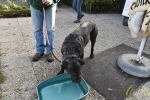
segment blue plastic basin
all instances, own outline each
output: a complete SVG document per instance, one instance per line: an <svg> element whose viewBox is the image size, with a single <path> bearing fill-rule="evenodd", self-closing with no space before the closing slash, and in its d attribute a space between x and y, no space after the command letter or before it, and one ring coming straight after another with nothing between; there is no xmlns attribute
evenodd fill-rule
<svg viewBox="0 0 150 100"><path fill-rule="evenodd" d="M79 83L73 83L71 80L71 78L69 74L65 73L60 75L59 75L52 78L46 80L42 82L38 85L36 89L38 97L39 100L85 100L86 97L89 92L88 86L86 82L85 81L81 75L81 82Z"/></svg>

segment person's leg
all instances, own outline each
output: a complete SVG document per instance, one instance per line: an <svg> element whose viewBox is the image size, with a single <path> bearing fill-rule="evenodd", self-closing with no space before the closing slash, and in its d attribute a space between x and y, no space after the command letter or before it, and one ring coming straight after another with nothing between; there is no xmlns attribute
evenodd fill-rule
<svg viewBox="0 0 150 100"><path fill-rule="evenodd" d="M54 49L54 45L55 31L55 22L56 10L56 6L53 7L53 8L45 10L46 15L45 13L46 20L46 24L47 34L50 44L50 47L47 40L46 42L46 49L47 53L52 53L52 52Z"/></svg>
<svg viewBox="0 0 150 100"><path fill-rule="evenodd" d="M77 0L77 12L78 14L77 19L80 20L81 20L82 11L81 10L82 5L83 1L84 0Z"/></svg>
<svg viewBox="0 0 150 100"><path fill-rule="evenodd" d="M31 6L30 5L31 15L32 21L34 28L34 34L36 41L36 52L39 53L43 53L44 51L44 49L45 45L44 47L43 33L43 13L41 11L37 10Z"/></svg>
<svg viewBox="0 0 150 100"><path fill-rule="evenodd" d="M72 6L75 10L76 12L77 10L77 0L73 0Z"/></svg>
<svg viewBox="0 0 150 100"><path fill-rule="evenodd" d="M55 49L54 45L55 33L55 22L56 10L56 6L55 6L50 9L45 10L46 25L48 40L49 38L50 45L49 45L47 40L46 42L46 47L47 55L48 53L47 59L49 62L53 61L52 56L51 58L52 54L51 56L53 50Z"/></svg>
<svg viewBox="0 0 150 100"><path fill-rule="evenodd" d="M44 49L45 45L44 45L43 30L43 13L41 11L37 10L31 6L30 7L32 21L34 28L34 34L36 42L36 54L33 58L32 61L38 61L44 54Z"/></svg>
<svg viewBox="0 0 150 100"><path fill-rule="evenodd" d="M83 1L84 0L77 0L77 10L76 8L77 12L77 20L74 22L80 22L81 18L83 17L81 9Z"/></svg>

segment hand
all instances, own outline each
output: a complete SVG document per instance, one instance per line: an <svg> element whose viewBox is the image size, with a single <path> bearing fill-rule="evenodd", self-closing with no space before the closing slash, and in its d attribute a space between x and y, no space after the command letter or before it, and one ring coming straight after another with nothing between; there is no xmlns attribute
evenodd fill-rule
<svg viewBox="0 0 150 100"><path fill-rule="evenodd" d="M52 4L51 0L42 0L43 4L48 5L48 6Z"/></svg>

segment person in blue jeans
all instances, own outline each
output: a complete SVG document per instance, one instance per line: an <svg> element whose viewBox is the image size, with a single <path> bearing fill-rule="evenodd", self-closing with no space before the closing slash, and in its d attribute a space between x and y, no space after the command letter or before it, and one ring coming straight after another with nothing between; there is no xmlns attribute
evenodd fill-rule
<svg viewBox="0 0 150 100"><path fill-rule="evenodd" d="M54 47L55 31L54 26L55 28L55 23L56 7L56 3L54 3L50 0L28 0L28 2L30 5L30 9L32 21L34 28L34 35L36 42L36 54L33 56L32 61L35 62L41 59L41 58L44 54L45 49L46 49L46 53L47 53L46 57L48 62L52 62L54 60L52 55L52 51L54 51L55 47ZM48 39L50 43L50 45L49 45L47 40L45 44L44 45L44 41L43 24L44 15L45 13L46 26ZM44 11L43 13L43 9L44 7Z"/></svg>
<svg viewBox="0 0 150 100"><path fill-rule="evenodd" d="M73 2L72 7L76 10L77 14L77 20L74 21L74 23L79 23L82 18L84 15L84 13L83 15L81 9L83 2L83 0L73 0Z"/></svg>

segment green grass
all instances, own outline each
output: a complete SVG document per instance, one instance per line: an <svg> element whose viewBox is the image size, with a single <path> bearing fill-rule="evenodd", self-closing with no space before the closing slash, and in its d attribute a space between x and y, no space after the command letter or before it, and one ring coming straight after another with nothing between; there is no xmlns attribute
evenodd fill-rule
<svg viewBox="0 0 150 100"><path fill-rule="evenodd" d="M0 61L0 84L3 83L5 78L1 70L1 59ZM0 59L2 55L0 52ZM0 90L1 90L1 89L0 88Z"/></svg>
<svg viewBox="0 0 150 100"><path fill-rule="evenodd" d="M0 10L11 10L9 9L14 10L22 10L27 9L29 8L24 5L23 6L14 4L12 3L13 4L5 5L0 5Z"/></svg>
<svg viewBox="0 0 150 100"><path fill-rule="evenodd" d="M1 61L0 63L0 84L4 82L5 78L6 77L2 74L1 67ZM0 94L0 100L2 99L2 95ZM2 55L0 52L0 59ZM1 86L0 88L0 92L1 92Z"/></svg>
<svg viewBox="0 0 150 100"><path fill-rule="evenodd" d="M21 5L17 5L13 3L9 0L7 0L8 4L6 5L0 5L0 16L8 17L12 17L17 16L15 17L19 16L17 17L22 16L23 17L30 16L30 10L27 4L26 0L23 2L25 3Z"/></svg>
<svg viewBox="0 0 150 100"><path fill-rule="evenodd" d="M5 78L5 77L2 72L1 69L1 59L0 61L0 84L4 82ZM0 100L2 99L1 90L1 86L0 89ZM0 60L2 55L0 52ZM0 45L1 47L1 43ZM0 48L0 50L1 50L1 49Z"/></svg>
<svg viewBox="0 0 150 100"><path fill-rule="evenodd" d="M29 8L28 5L27 0L22 0L22 4L20 5L18 5L9 0L7 0L7 5L4 5L0 4L0 10L11 10L9 9L14 10L24 10Z"/></svg>
<svg viewBox="0 0 150 100"><path fill-rule="evenodd" d="M0 93L0 100L2 99L2 95Z"/></svg>
<svg viewBox="0 0 150 100"><path fill-rule="evenodd" d="M3 83L5 78L2 73L0 69L0 84Z"/></svg>

